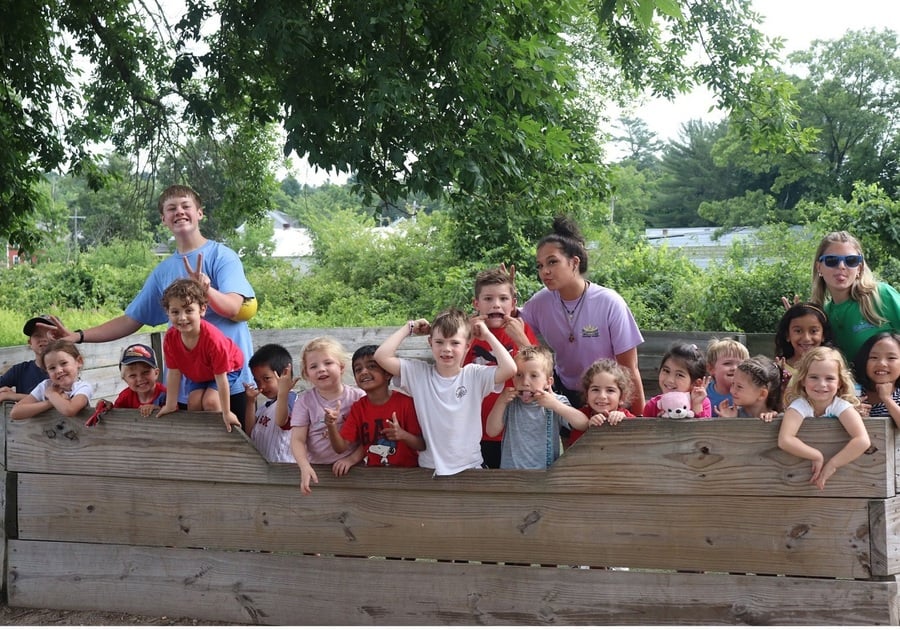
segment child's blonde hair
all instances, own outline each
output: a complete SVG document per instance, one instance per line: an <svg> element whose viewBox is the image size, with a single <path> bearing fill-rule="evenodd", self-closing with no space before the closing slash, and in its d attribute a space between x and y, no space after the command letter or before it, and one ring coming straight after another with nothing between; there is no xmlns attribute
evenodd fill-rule
<svg viewBox="0 0 900 630"><path fill-rule="evenodd" d="M839 382L836 397L844 399L855 407L859 406L860 402L855 393L855 384L842 354L836 349L824 346L819 346L809 350L801 359L796 368L796 372L790 381L785 396L785 400L788 405L793 401L801 397L806 399L805 384L811 365L814 361L835 361L838 366L838 378Z"/></svg>
<svg viewBox="0 0 900 630"><path fill-rule="evenodd" d="M706 352L706 360L708 366L714 366L721 357L734 357L742 361L749 358L749 351L746 346L736 339L730 338L725 338L721 339L715 338L711 338L708 342Z"/></svg>
<svg viewBox="0 0 900 630"><path fill-rule="evenodd" d="M545 374L549 378L553 377L554 361L552 353L548 348L541 346L523 346L519 348L514 359L516 363L523 363L527 361L537 361L541 366Z"/></svg>
<svg viewBox="0 0 900 630"><path fill-rule="evenodd" d="M583 376L581 384L582 392L586 395L595 376L601 373L608 373L612 375L615 383L620 391L620 406L626 405L632 398L634 385L631 373L620 365L614 359L601 359L596 361L588 367Z"/></svg>
<svg viewBox="0 0 900 630"><path fill-rule="evenodd" d="M343 368L347 366L350 356L348 352L336 339L326 336L315 338L308 342L302 351L301 358L301 374L304 379L309 380L307 369L307 359L309 354L313 352L322 352L331 357L337 359Z"/></svg>
<svg viewBox="0 0 900 630"><path fill-rule="evenodd" d="M866 320L876 326L883 324L886 320L879 314L881 303L877 288L877 282L865 261L861 245L858 240L846 231L836 231L828 234L823 237L815 254L812 267L812 279L811 302L819 306L824 305L827 288L824 278L818 274L817 269L818 260L829 246L835 243L844 243L850 245L863 259L859 267L859 272L850 289L850 298L859 304L861 313Z"/></svg>

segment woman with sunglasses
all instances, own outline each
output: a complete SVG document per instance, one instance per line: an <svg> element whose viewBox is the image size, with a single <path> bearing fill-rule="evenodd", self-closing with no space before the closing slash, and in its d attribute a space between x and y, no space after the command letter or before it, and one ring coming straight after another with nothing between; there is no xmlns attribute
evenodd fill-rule
<svg viewBox="0 0 900 630"><path fill-rule="evenodd" d="M881 331L900 331L900 293L887 283L877 281L866 264L860 242L846 231L827 233L818 247L813 265L811 302L822 306L833 331L835 343L848 360L852 360L868 338Z"/></svg>

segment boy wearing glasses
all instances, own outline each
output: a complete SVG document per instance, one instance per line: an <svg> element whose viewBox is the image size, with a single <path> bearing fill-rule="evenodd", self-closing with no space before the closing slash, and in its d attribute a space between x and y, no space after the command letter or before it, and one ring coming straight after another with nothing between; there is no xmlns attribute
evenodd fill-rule
<svg viewBox="0 0 900 630"><path fill-rule="evenodd" d="M847 360L852 360L867 339L880 331L900 331L900 293L888 284L877 280L868 267L859 241L846 231L828 233L821 241L814 258L811 302L822 306L833 332L835 343Z"/></svg>

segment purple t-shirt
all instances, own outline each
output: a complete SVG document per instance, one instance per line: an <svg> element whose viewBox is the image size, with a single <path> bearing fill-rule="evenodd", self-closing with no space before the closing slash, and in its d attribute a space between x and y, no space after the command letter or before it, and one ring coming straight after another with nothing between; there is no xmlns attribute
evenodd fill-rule
<svg viewBox="0 0 900 630"><path fill-rule="evenodd" d="M617 355L636 347L644 341L631 312L624 300L616 291L590 282L583 297L583 303L579 304L577 300L563 303L558 292L543 288L530 298L520 310L521 316L556 354L556 370L564 386L572 390L579 390L581 378L586 369L595 361L603 358L614 359Z"/></svg>

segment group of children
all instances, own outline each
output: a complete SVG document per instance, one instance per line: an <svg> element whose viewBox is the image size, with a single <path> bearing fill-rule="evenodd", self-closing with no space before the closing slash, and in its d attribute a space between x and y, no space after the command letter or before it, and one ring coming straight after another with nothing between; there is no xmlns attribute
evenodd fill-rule
<svg viewBox="0 0 900 630"><path fill-rule="evenodd" d="M629 410L635 385L631 373L612 359L597 360L584 373L581 384L585 406L574 408L566 397L554 392L554 358L550 350L539 345L530 327L512 314L516 301L512 278L501 268L481 272L475 280L475 317L453 307L432 320L409 320L379 346L362 346L350 357L337 341L323 336L306 344L300 359L301 376L293 376L291 355L279 344L262 345L248 361L254 383L239 383L244 355L231 340L203 319L208 303L203 289L194 278L176 280L161 298L171 323L163 341L167 386L158 383L159 369L153 349L138 343L125 349L119 366L127 386L113 405L162 416L177 410L182 375L187 376L188 409L220 412L227 429L242 425L229 408L229 395L241 386L246 393L245 430L268 461L297 463L304 495L318 479L313 464L331 464L334 475L345 475L352 466L424 466L444 476L479 467L546 469L591 426L616 425L633 415ZM832 347L832 333L824 311L812 303L798 303L787 308L775 335L776 359L750 355L746 347L735 339L712 340L704 352L692 344L674 344L663 357L658 372L660 395L652 397L643 408L643 417L659 417L661 396L675 391L684 396L692 417L760 418L768 422L784 410L778 442L781 449L812 461L812 482L821 488L837 469L861 455L870 445L861 415L891 416L900 427L900 335L886 330L865 341L854 363L855 381L841 353ZM48 376L12 407L11 418L20 420L52 408L69 417L88 406L93 388L78 378L83 361L75 343L45 340L32 346ZM830 459L796 437L804 417L836 417L851 436L846 446ZM434 362L400 358L396 353L407 336L428 335ZM36 333L51 317L29 319L25 333ZM299 395L293 389L301 377L312 386ZM343 383L348 361L356 386ZM868 403L861 407L857 382Z"/></svg>

